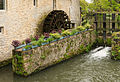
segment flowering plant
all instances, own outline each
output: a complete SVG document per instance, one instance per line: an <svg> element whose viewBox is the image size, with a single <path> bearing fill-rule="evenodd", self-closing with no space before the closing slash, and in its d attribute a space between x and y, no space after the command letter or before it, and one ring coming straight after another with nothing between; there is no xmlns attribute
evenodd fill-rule
<svg viewBox="0 0 120 82"><path fill-rule="evenodd" d="M15 47L17 47L22 44L17 40L14 40L12 43L12 45Z"/></svg>
<svg viewBox="0 0 120 82"><path fill-rule="evenodd" d="M29 39L28 37L25 41L26 44L30 43L31 41L30 37Z"/></svg>

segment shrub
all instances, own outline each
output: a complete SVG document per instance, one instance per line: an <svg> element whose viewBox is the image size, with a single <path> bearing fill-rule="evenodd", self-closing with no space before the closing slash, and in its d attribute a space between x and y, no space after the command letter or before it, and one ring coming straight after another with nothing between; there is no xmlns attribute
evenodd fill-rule
<svg viewBox="0 0 120 82"><path fill-rule="evenodd" d="M78 30L76 29L74 29L72 30L70 35L72 35L78 32Z"/></svg>
<svg viewBox="0 0 120 82"><path fill-rule="evenodd" d="M43 38L39 38L38 42L37 40L37 45L39 46L43 43L45 42Z"/></svg>
<svg viewBox="0 0 120 82"><path fill-rule="evenodd" d="M60 39L61 37L62 36L58 33L56 33L52 34L52 33L49 35L55 39Z"/></svg>
<svg viewBox="0 0 120 82"><path fill-rule="evenodd" d="M17 46L21 45L20 41L16 40L15 39L12 43L12 45L15 47L19 47Z"/></svg>
<svg viewBox="0 0 120 82"><path fill-rule="evenodd" d="M103 38L98 38L96 39L98 43L98 46L104 46L104 42Z"/></svg>
<svg viewBox="0 0 120 82"><path fill-rule="evenodd" d="M22 44L25 44L25 41L22 41Z"/></svg>
<svg viewBox="0 0 120 82"><path fill-rule="evenodd" d="M43 39L46 37L43 35L42 34L40 38ZM38 40L39 40L39 39L38 38Z"/></svg>
<svg viewBox="0 0 120 82"><path fill-rule="evenodd" d="M111 47L112 43L112 42L110 38L107 38L106 43L106 45Z"/></svg>
<svg viewBox="0 0 120 82"><path fill-rule="evenodd" d="M54 38L52 37L49 38L45 41L50 42L54 40Z"/></svg>
<svg viewBox="0 0 120 82"><path fill-rule="evenodd" d="M31 35L30 37L31 41L35 41L35 38Z"/></svg>
<svg viewBox="0 0 120 82"><path fill-rule="evenodd" d="M85 28L88 29L92 26L88 23L86 25L85 23Z"/></svg>
<svg viewBox="0 0 120 82"><path fill-rule="evenodd" d="M85 27L81 26L79 26L78 25L77 30L81 31L85 30Z"/></svg>
<svg viewBox="0 0 120 82"><path fill-rule="evenodd" d="M68 30L64 30L66 31L62 32L62 36L67 36L71 34Z"/></svg>
<svg viewBox="0 0 120 82"><path fill-rule="evenodd" d="M85 25L88 21L87 20L83 20L82 23L82 25Z"/></svg>
<svg viewBox="0 0 120 82"><path fill-rule="evenodd" d="M26 44L30 43L31 41L30 37L29 39L28 37L25 41Z"/></svg>
<svg viewBox="0 0 120 82"><path fill-rule="evenodd" d="M27 45L23 48L27 49L31 49L32 47L32 45Z"/></svg>
<svg viewBox="0 0 120 82"><path fill-rule="evenodd" d="M38 41L35 41L31 42L33 46L34 46L38 45Z"/></svg>

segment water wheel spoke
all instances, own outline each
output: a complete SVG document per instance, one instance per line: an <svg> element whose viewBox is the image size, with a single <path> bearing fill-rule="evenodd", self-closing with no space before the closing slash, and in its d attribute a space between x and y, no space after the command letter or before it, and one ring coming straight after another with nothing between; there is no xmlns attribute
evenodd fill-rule
<svg viewBox="0 0 120 82"><path fill-rule="evenodd" d="M44 22L44 24L43 28L44 26L43 31L46 32L50 32L51 30L64 28L65 30L67 27L67 21L69 21L68 15L63 11L61 10L55 10L51 12L46 18Z"/></svg>

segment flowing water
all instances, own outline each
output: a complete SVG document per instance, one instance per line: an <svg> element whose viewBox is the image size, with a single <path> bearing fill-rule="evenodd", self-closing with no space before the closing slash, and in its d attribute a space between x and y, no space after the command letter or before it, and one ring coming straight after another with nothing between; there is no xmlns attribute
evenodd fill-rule
<svg viewBox="0 0 120 82"><path fill-rule="evenodd" d="M96 49L91 51L89 54L85 54L82 56L77 56L68 60L65 61L59 64L55 65L37 73L30 75L32 76L26 77L21 77L16 75L12 73L12 70L11 65L9 66L4 67L0 69L0 82L120 82L120 61L115 61L110 59L110 55L109 50L112 48L108 47L106 47L104 48L100 47Z"/></svg>

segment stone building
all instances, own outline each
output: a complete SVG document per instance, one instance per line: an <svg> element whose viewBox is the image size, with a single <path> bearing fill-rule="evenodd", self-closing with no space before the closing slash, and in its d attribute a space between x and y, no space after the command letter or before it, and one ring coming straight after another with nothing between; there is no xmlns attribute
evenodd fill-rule
<svg viewBox="0 0 120 82"><path fill-rule="evenodd" d="M13 40L17 40L21 41L31 36L31 35L35 35L36 31L36 29L40 29L40 32L43 32L43 28L44 28L42 23L44 22L45 18L48 14L54 10L61 10L65 12L68 16L71 22L76 23L74 24L79 25L80 23L80 9L79 0L0 0L0 62L2 62L4 61L12 58L12 52L13 46L11 44ZM42 25L38 27L38 24Z"/></svg>

